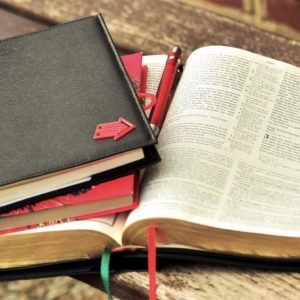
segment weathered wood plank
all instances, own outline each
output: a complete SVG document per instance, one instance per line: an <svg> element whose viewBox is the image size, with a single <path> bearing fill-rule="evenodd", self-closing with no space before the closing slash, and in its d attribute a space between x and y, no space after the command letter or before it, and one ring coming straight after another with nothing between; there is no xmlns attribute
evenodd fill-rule
<svg viewBox="0 0 300 300"><path fill-rule="evenodd" d="M265 272L248 269L216 266L203 264L187 265L183 262L181 266L175 266L167 268L158 273L157 278L157 291L158 299L165 300L174 299L178 300L191 299L209 299L213 300L218 299L226 300L255 299L298 299L300 292L300 273ZM112 279L112 293L121 299L132 300L137 299L132 291L139 290L138 299L147 299L148 291L148 282L147 273L139 272L132 272L115 275ZM131 293L127 293L124 297L124 291L131 291Z"/></svg>
<svg viewBox="0 0 300 300"><path fill-rule="evenodd" d="M0 0L1 3L19 10L33 16L52 22L59 23L94 14L101 12L104 16L109 28L116 43L120 48L143 51L147 53L159 53L167 51L174 45L178 45L182 47L187 56L194 49L207 45L228 45L256 52L300 66L300 44L278 36L262 31L214 14L195 7L191 7L178 2L169 0L141 0L137 1L127 0L87 0L83 1L65 0Z"/></svg>
<svg viewBox="0 0 300 300"><path fill-rule="evenodd" d="M42 29L46 27L47 26L43 24L15 14L0 8L0 40L3 39L11 37L16 35L23 34L35 31Z"/></svg>
<svg viewBox="0 0 300 300"><path fill-rule="evenodd" d="M64 300L87 300L92 299L103 300L107 300L106 294L98 289L94 289L82 282L80 282L69 277L65 276L66 277L59 277L42 279L28 280L23 280L4 282L0 282L0 299L3 300Z"/></svg>

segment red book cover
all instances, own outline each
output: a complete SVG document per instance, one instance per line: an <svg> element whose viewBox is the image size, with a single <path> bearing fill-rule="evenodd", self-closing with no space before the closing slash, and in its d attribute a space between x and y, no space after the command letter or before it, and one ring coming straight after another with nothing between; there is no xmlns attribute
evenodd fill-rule
<svg viewBox="0 0 300 300"><path fill-rule="evenodd" d="M54 209L57 207L82 204L107 199L115 198L128 195L133 194L134 190L134 175L130 175L123 177L119 178L93 186L86 188L74 191L68 194L59 196L49 199L44 200L15 209L5 213L0 214L0 218L24 214L50 209Z"/></svg>
<svg viewBox="0 0 300 300"><path fill-rule="evenodd" d="M76 205L96 201L129 195L132 195L133 201L131 205L108 210L75 216L71 216L67 218L46 221L42 223L15 228L8 228L0 231L0 234L3 234L21 231L55 224L100 217L106 215L131 210L137 207L139 195L139 182L138 177L132 174L127 176L119 178L93 186L92 187L75 191L66 195L56 197L38 202L34 204L27 205L21 208L13 210L9 212L1 214L0 218L8 218L11 216L33 213L33 212L42 211L59 207L71 205Z"/></svg>
<svg viewBox="0 0 300 300"><path fill-rule="evenodd" d="M136 53L127 55L123 55L121 58L125 68L137 93L141 92L142 88L142 60L143 54L141 51L140 53Z"/></svg>

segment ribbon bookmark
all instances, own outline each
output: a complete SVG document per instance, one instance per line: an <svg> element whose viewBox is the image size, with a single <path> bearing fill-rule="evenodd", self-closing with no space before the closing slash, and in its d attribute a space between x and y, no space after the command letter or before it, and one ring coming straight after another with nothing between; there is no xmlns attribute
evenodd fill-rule
<svg viewBox="0 0 300 300"><path fill-rule="evenodd" d="M148 227L148 262L149 284L149 300L157 300L156 289L156 229L154 225L150 224ZM109 277L110 271L109 273L110 263L110 247L105 247L104 251L101 258L100 270L100 274L103 285L108 297L108 300L112 300L112 295L110 290Z"/></svg>
<svg viewBox="0 0 300 300"><path fill-rule="evenodd" d="M154 225L150 224L149 226L148 224L148 263L149 283L149 300L155 300L157 299L156 294L156 229Z"/></svg>
<svg viewBox="0 0 300 300"><path fill-rule="evenodd" d="M104 251L101 258L100 270L100 274L103 285L108 297L108 300L112 300L112 295L110 289L109 277L110 271L110 247L105 247Z"/></svg>
<svg viewBox="0 0 300 300"><path fill-rule="evenodd" d="M157 99L155 95L154 94L146 93L140 93L142 92L138 93L138 97L142 100L143 106L143 107L145 111L150 109L154 107L156 105L157 101ZM144 103L146 102L146 98L148 98L151 100L148 104Z"/></svg>

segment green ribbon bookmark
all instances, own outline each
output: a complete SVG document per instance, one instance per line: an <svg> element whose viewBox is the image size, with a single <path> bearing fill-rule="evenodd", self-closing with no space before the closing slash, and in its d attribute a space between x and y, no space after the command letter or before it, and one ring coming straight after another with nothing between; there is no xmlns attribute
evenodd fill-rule
<svg viewBox="0 0 300 300"><path fill-rule="evenodd" d="M104 251L101 258L100 270L100 274L104 288L107 294L108 298L108 300L112 300L112 295L110 289L110 283L109 279L110 271L110 251L111 251L110 247L105 247Z"/></svg>

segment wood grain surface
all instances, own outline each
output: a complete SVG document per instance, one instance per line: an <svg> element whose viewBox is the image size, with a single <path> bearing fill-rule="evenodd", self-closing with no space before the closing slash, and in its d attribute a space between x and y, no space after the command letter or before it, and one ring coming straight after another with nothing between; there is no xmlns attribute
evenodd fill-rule
<svg viewBox="0 0 300 300"><path fill-rule="evenodd" d="M0 0L1 4L14 8L36 18L45 20L52 23L59 23L90 15L94 15L101 12L105 19L114 40L119 48L142 51L146 53L161 53L167 51L176 44L182 47L186 56L193 50L206 45L227 45L241 48L282 60L300 66L300 44L267 32L262 31L203 10L199 8L189 6L175 0L140 0L136 1L130 0L86 0L82 1L70 0Z"/></svg>
<svg viewBox="0 0 300 300"><path fill-rule="evenodd" d="M40 30L46 27L46 25L40 23L23 17L10 12L0 8L0 40L3 39L22 34L35 31Z"/></svg>
<svg viewBox="0 0 300 300"><path fill-rule="evenodd" d="M175 266L165 269L157 274L157 291L158 299L166 300L173 299L180 300L187 299L191 300L204 299L209 299L213 300L218 299L234 300L255 299L299 299L300 291L300 273L261 272L250 269L223 267L215 265L195 264L197 265L186 265L183 261L180 266ZM137 272L118 274L112 278L112 293L121 299L147 299L148 287L148 282L147 273Z"/></svg>
<svg viewBox="0 0 300 300"><path fill-rule="evenodd" d="M159 53L167 51L174 45L178 45L182 47L187 55L193 50L202 46L220 44L238 47L288 62L300 66L300 44L286 39L239 23L196 8L185 6L174 1L153 0L149 1L143 0L138 1L126 0L88 0L76 1L67 0L63 1L55 0L0 0L0 4L18 10L35 19L54 24L71 20L100 12L103 14L114 39L119 48L130 50L141 50L145 53ZM251 299L298 299L300 295L300 273L268 272L257 271L247 268L236 268L202 264L186 264L184 261L178 265L166 268L157 273L158 299L226 299L230 300ZM148 299L148 275L144 272L128 272L113 275L111 282L113 294L120 299ZM80 279L92 283L92 279ZM94 278L97 283L98 287L98 278Z"/></svg>

